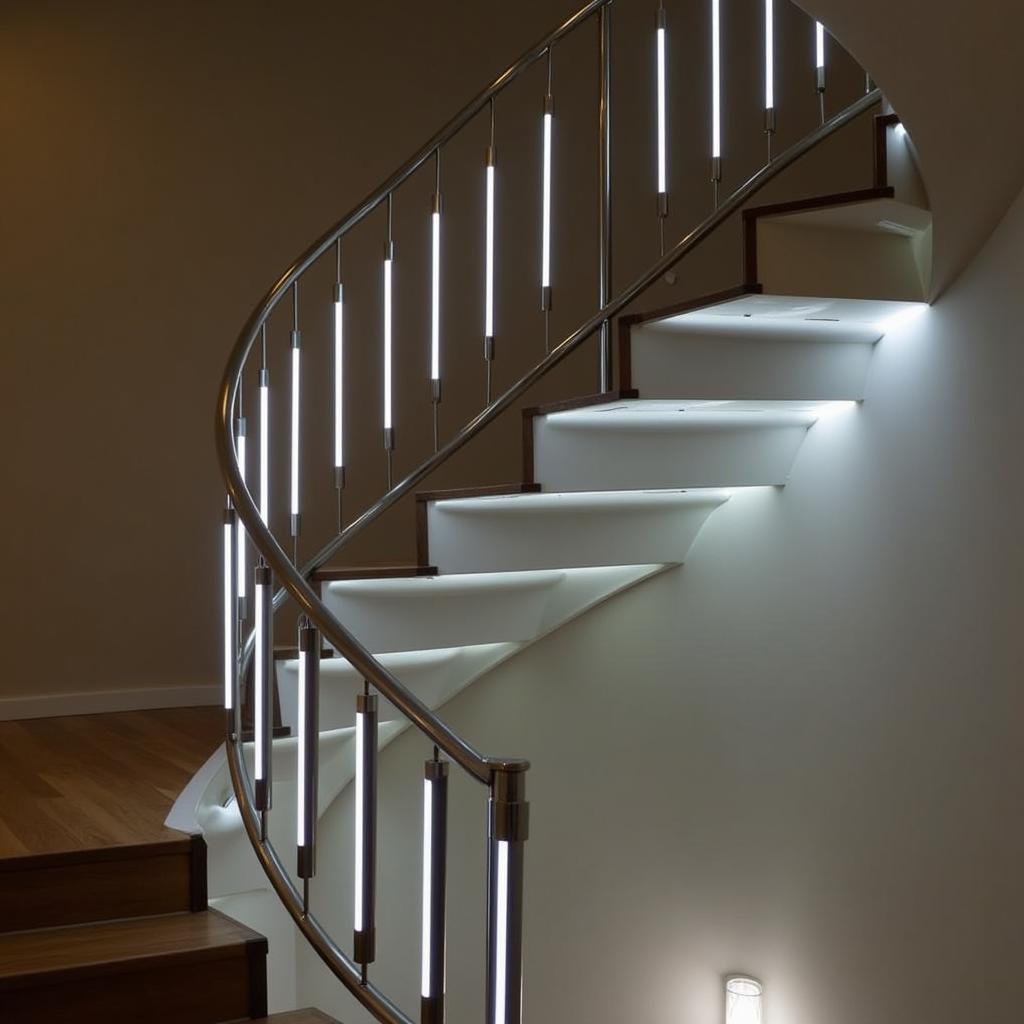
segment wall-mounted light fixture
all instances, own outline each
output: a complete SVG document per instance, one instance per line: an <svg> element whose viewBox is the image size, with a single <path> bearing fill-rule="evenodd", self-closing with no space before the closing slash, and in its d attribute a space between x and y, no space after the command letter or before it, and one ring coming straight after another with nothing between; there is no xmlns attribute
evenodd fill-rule
<svg viewBox="0 0 1024 1024"><path fill-rule="evenodd" d="M746 975L731 975L725 979L725 1024L763 1024L762 1005L763 987L762 983Z"/></svg>

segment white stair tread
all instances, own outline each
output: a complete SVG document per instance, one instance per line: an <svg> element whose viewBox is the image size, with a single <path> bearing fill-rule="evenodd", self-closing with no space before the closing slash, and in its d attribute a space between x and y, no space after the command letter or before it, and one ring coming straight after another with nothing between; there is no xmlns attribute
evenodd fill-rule
<svg viewBox="0 0 1024 1024"><path fill-rule="evenodd" d="M909 236L922 233L932 224L932 216L928 210L893 198L878 198L859 202L767 215L760 219L765 223L779 223L811 229L832 229L903 234Z"/></svg>
<svg viewBox="0 0 1024 1024"><path fill-rule="evenodd" d="M713 309L689 313L642 325L636 330L639 335L671 336L684 343L698 340L760 342L805 342L811 344L852 344L873 345L884 335L875 322L834 319L818 314L809 318L779 315L717 312Z"/></svg>
<svg viewBox="0 0 1024 1024"><path fill-rule="evenodd" d="M435 503L446 513L469 516L482 515L520 515L562 513L573 516L606 511L626 512L669 507L706 506L716 507L728 498L728 493L720 489L698 488L689 490L671 489L658 489L612 492L603 491L549 492L451 499L444 499Z"/></svg>
<svg viewBox="0 0 1024 1024"><path fill-rule="evenodd" d="M743 296L701 311L681 315L668 321L680 321L699 316L741 317L753 320L760 318L783 318L808 321L869 324L874 326L884 335L886 329L896 320L917 314L927 308L927 303L911 301L857 298L830 298L776 294L752 294Z"/></svg>

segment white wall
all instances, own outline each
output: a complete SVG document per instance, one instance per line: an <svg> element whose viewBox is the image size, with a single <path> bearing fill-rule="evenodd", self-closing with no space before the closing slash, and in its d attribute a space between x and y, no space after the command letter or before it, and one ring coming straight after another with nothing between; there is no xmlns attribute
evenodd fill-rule
<svg viewBox="0 0 1024 1024"><path fill-rule="evenodd" d="M710 520L684 569L660 576L562 630L471 688L445 709L448 722L486 751L530 756L534 832L528 847L526 1014L532 1022L711 1024L720 1020L720 976L733 969L750 971L766 981L768 1024L952 1024L1019 1018L1024 825L1021 821L1024 645L1018 620L1024 601L1024 476L1020 455L1024 413L1018 392L1024 369L1018 324L1024 195L970 268L924 318L885 339L876 350L865 404L814 426L785 489L742 492ZM420 774L426 745L407 732L382 758L382 964L374 974L400 991L408 1011L417 1006L418 882ZM452 1021L481 1019L483 795L461 782L454 796L452 929L448 954ZM316 891L340 937L349 934L350 804L345 797L325 819L323 863L337 866ZM334 1010L349 1024L368 1020L308 956L300 954L299 997Z"/></svg>

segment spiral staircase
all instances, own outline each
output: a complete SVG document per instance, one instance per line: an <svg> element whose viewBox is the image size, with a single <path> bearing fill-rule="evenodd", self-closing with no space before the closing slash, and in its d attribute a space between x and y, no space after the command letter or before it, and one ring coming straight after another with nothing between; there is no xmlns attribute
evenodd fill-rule
<svg viewBox="0 0 1024 1024"><path fill-rule="evenodd" d="M228 498L223 520L226 744L183 801L210 848L210 894L218 898L269 885L309 946L371 1017L392 1024L445 1021L449 774L459 770L487 790L486 975L481 981L489 1024L523 1020L523 916L528 902L526 761L484 755L445 723L442 706L502 662L623 590L684 563L706 520L741 487L783 487L799 467L799 449L816 422L862 403L874 348L891 326L917 314L929 298L931 220L902 126L872 82L830 114L822 28L805 20L806 37L818 45L806 73L818 118L790 146L779 146L773 60L777 13L767 0L762 28L768 158L726 195L722 146L722 11L711 1L708 213L677 238L668 212L672 178L665 163L673 121L664 83L672 61L670 16L659 5L652 22L655 139L652 183L658 251L627 286L612 276L612 3L594 0L525 53L395 173L295 261L254 310L228 360L217 406L217 442ZM546 352L508 386L498 381L501 330L495 326L495 189L503 150L494 107L535 65L542 69L540 207L543 224L539 284ZM579 73L554 59L561 44L593 31L597 45L597 303L565 337L552 337L551 233L560 229L550 184L557 75ZM475 125L488 135L479 177L484 203L479 232L479 285L459 292L482 313L484 406L450 437L439 425L445 360L441 280L442 154ZM389 989L387 965L377 963L378 756L410 726L434 749L424 766L423 818L406 825L422 856L422 904L409 909L407 928L422 935L420 1004L412 1008ZM411 472L395 479L397 379L402 361L391 309L404 253L394 245L399 195L419 180L431 177L429 259L414 271L431 283L421 336L430 342L430 369L422 388L432 416L432 437L416 437ZM351 514L350 402L365 384L350 373L349 311L360 302L379 306L383 495ZM827 141L870 124L862 187L754 205L755 196ZM521 463L501 467L507 483L427 490L428 479L505 413L522 417ZM742 259L733 287L654 309L648 297L710 238L732 232ZM404 498L412 501L415 562L384 566L354 566L345 550ZM379 292L353 295L343 245L374 215L384 226ZM347 789L354 803L352 878L321 849L316 823ZM315 464L302 447L310 412L306 381L329 380L334 465ZM597 387L581 377L569 398L530 405L529 392L594 339ZM352 890L351 934L337 934L319 917L311 881L317 876ZM312 503L336 505L336 529L306 561L299 556ZM318 318L332 323L330 358L309 369L304 325ZM269 368L283 316L288 322L288 379L280 389ZM286 434L290 445L279 482L269 474L273 442ZM306 285L327 267L335 281L330 303ZM333 495L306 482L331 478Z"/></svg>

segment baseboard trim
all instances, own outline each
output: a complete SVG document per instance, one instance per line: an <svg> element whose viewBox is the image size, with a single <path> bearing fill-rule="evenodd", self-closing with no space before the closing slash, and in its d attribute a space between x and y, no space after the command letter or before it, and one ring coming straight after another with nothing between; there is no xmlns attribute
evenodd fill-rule
<svg viewBox="0 0 1024 1024"><path fill-rule="evenodd" d="M115 690L78 693L60 693L4 698L0 698L0 721L108 713L112 712L200 706L216 706L222 702L222 688L217 685Z"/></svg>

